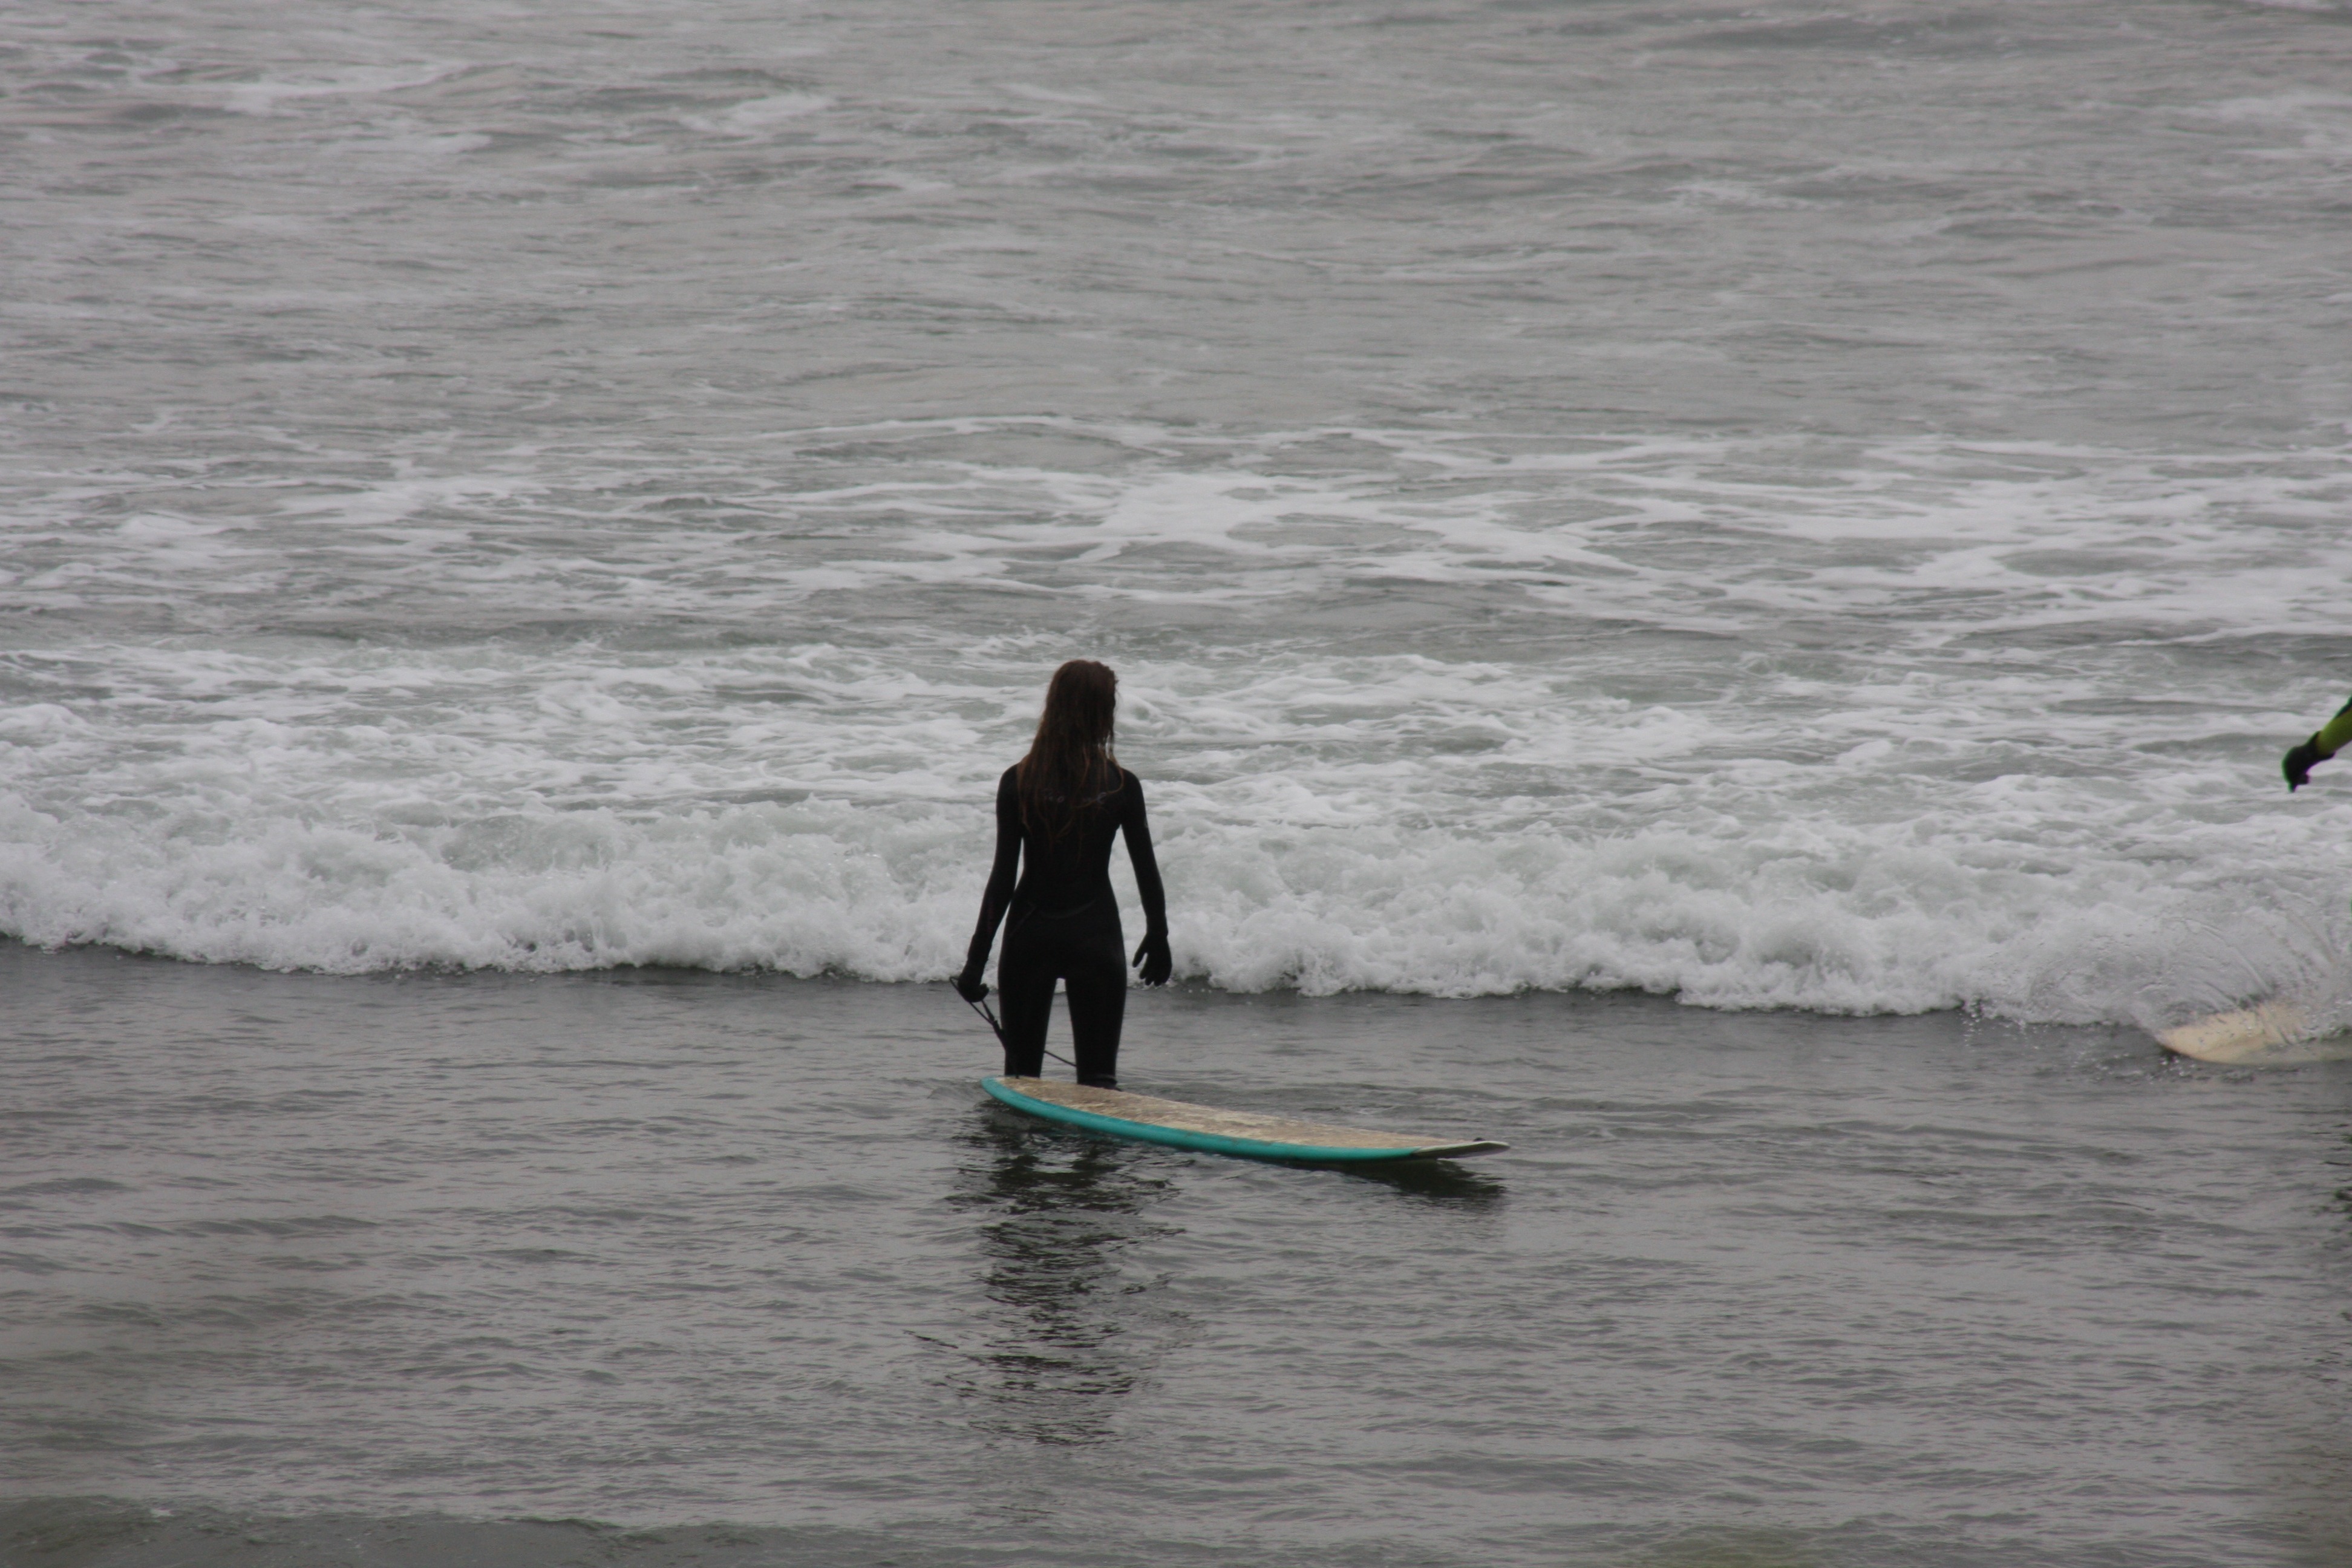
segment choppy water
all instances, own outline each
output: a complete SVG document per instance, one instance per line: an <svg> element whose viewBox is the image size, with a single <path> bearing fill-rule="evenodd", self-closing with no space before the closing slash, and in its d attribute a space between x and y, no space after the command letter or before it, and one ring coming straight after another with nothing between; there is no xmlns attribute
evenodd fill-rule
<svg viewBox="0 0 2352 1568"><path fill-rule="evenodd" d="M2317 4L34 4L7 14L0 69L0 933L63 953L0 947L10 1003L1 1391L9 1552L41 1561L662 1561L2102 1563L2342 1561L2343 1068L2251 1079L2161 1068L2139 1027L2274 994L2352 1016L2352 762L2289 798L2276 759L2351 687L2352 11ZM961 955L984 868L992 779L1022 748L1050 667L1085 654L1122 673L1122 756L1150 782L1184 992L1139 998L1129 1072L1155 1090L1368 1120L1474 1123L1520 1146L1475 1178L1404 1187L1096 1148L1007 1127L968 1087L987 1054L937 986Z"/></svg>
<svg viewBox="0 0 2352 1568"><path fill-rule="evenodd" d="M2253 994L2344 991L2346 789L2285 796L2274 757L2343 697L2347 543L2352 32L2339 11L2228 5L1711 8L1649 4L790 8L716 4L362 9L278 5L20 10L5 67L9 167L0 930L277 967L703 965L906 979L944 974L970 928L992 774L1020 750L1052 663L1097 654L1125 678L1124 755L1157 785L1182 973L1224 987L1473 993L1633 985L1714 1005L1901 1012L1971 1003L2018 1019L2158 1021Z"/></svg>

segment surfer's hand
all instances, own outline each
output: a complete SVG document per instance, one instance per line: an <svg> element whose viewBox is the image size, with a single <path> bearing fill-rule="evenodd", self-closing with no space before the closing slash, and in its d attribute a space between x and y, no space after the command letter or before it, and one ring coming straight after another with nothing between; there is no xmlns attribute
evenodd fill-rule
<svg viewBox="0 0 2352 1568"><path fill-rule="evenodd" d="M2308 782L2310 768L2326 760L2333 754L2321 750L2318 743L2318 736L2315 732L2309 739L2291 749L2283 759L2283 772L2291 793Z"/></svg>
<svg viewBox="0 0 2352 1568"><path fill-rule="evenodd" d="M1146 934L1134 955L1133 963L1139 969L1141 981L1147 985L1155 986L1165 984L1171 977L1172 970L1172 959L1167 936L1163 933Z"/></svg>
<svg viewBox="0 0 2352 1568"><path fill-rule="evenodd" d="M976 1005L989 995L989 988L982 979L982 966L970 964L952 983L961 998Z"/></svg>

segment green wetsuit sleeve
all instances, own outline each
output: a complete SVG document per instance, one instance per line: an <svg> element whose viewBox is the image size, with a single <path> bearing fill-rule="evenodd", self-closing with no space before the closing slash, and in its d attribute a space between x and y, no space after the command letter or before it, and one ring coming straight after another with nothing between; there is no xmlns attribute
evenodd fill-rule
<svg viewBox="0 0 2352 1568"><path fill-rule="evenodd" d="M2324 755L2332 756L2352 741L2352 700L2348 702L2316 732L2316 743Z"/></svg>

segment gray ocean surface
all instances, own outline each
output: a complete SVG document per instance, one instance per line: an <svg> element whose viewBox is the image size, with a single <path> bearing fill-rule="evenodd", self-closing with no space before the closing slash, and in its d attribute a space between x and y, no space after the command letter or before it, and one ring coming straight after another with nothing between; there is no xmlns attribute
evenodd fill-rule
<svg viewBox="0 0 2352 1568"><path fill-rule="evenodd" d="M2328 4L1252 4L28 3L0 18L0 1561L93 1563L2339 1563L2352 1560L2343 1401L2351 1067L2241 1074L2168 1065L2147 1030L2270 997L2352 1024L2352 763L2288 796L2276 760L2352 687L2342 594L2352 574L2352 10ZM1181 985L1134 998L1123 1077L1174 1096L1509 1138L1511 1153L1452 1173L1381 1182L1097 1144L1011 1122L972 1087L993 1053L949 994L985 872L992 781L1022 750L1047 671L1082 655L1121 672L1121 757L1150 782Z"/></svg>
<svg viewBox="0 0 2352 1568"><path fill-rule="evenodd" d="M1839 1565L2340 1563L2352 1555L2352 1436L2345 1412L2352 1065L2258 1074L2168 1068L2137 1031L1702 1012L1641 995L1442 999L1175 992L1135 998L1129 1076L1170 1095L1361 1123L1471 1129L1513 1142L1507 1155L1385 1175L1278 1167L1059 1133L993 1104L973 1084L975 1035L945 989L669 971L324 977L0 948L12 1017L0 1449L0 1551L13 1568L207 1563L1512 1564L1823 1568Z"/></svg>

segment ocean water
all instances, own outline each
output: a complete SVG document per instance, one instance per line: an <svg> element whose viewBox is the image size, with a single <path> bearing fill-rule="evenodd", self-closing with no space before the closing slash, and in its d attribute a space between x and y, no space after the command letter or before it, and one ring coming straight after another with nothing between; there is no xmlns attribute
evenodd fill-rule
<svg viewBox="0 0 2352 1568"><path fill-rule="evenodd" d="M2347 573L2352 16L2263 5L1101 6L643 5L547 8L36 5L19 12L6 68L5 715L0 731L0 929L20 938L289 968L701 966L910 981L949 973L970 931L994 773L1019 753L1052 665L1091 654L1123 675L1122 753L1152 784L1183 974L1222 988L1470 994L1630 986L1708 1005L2150 1023L2282 991L2336 1004L2347 928L2346 787L2287 797L2275 756L2343 700Z"/></svg>
<svg viewBox="0 0 2352 1568"><path fill-rule="evenodd" d="M1084 1561L1122 1507L1148 1517L1135 1557L1207 1556L1360 1562L2342 1562L2300 1487L2342 1471L2326 1396L2341 1353L2340 1069L2254 1080L2162 1068L2143 1030L2269 996L2352 1022L2352 762L2290 797L2277 759L2351 690L2352 8L2213 0L1706 5L1645 0L405 4L29 0L0 49L0 875L21 1292L0 1299L12 1478L11 1550L175 1562L284 1527L289 1563L394 1529L489 1558L773 1553ZM992 780L1024 748L1050 668L1083 655L1121 674L1120 755L1149 784L1181 990L1138 1000L1127 1070L1140 1085L1373 1118L1475 1121L1522 1145L1465 1186L1405 1191L1038 1142L973 1103L974 1030L934 983L959 965L986 868ZM752 1159L773 1187L748 1210L664 1209L656 1170L614 1204L652 1228L590 1245L524 1202L425 1191L451 1160L495 1187L630 1162L653 1112L584 1106L541 1011L617 1061L784 1032L661 1093L752 1096L769 1120L711 1125L695 1160ZM749 1384L771 1297L710 1300L703 1347L602 1405L597 1381L694 1297L692 1250L802 1224L840 1340L793 1339L782 1384ZM1579 1343L1625 1238L1688 1224L1688 1268L1641 1300L1746 1303L1573 1369L1504 1342ZM468 1345L606 1321L646 1326L551 1363L471 1449L446 1436ZM1141 1358L1039 1371L1057 1415L987 1415L1021 1319ZM820 1123L761 1074L798 1074L895 1152L866 1175L775 1169ZM373 1157L366 1140L431 1123L473 1059L543 1119ZM1971 1239L1908 1242L1889 1208L1915 1124ZM1641 1402L1707 1344L1774 1372L1754 1401L1685 1390L1664 1426ZM513 1279L378 1276L540 1247L604 1262L540 1297ZM390 1329L334 1328L299 1379L258 1371L274 1323L373 1303ZM1620 1115L1676 1125L1687 1190L1593 1155ZM256 1288L173 1295L206 1247L285 1222ZM1309 1349L1298 1328L1395 1246L1412 1277ZM390 1074L378 1103L303 1100L323 1048ZM1890 1404L1840 1426L1789 1389L1869 1371ZM1853 1265L1783 1294L1727 1262L1771 1247ZM1783 1198L1739 1198L1757 1146L1817 1152ZM990 1227L1028 1215L1097 1263L1042 1264ZM1276 1473L1321 1421L1354 1434L1327 1468ZM1278 1368L1243 1441L1213 1398ZM599 1410L581 1447L528 1448L579 1396ZM1673 1466L1619 1483L1609 1433ZM1493 1402L1457 1430L1433 1403L1457 1384ZM1301 1056L1261 1061L1253 1029L1278 1016ZM419 1184L372 1238L365 1192ZM154 1370L153 1424L110 1398ZM1820 1040L1839 1071L1781 1097ZM1086 1304L1136 1286L1133 1321Z"/></svg>
<svg viewBox="0 0 2352 1568"><path fill-rule="evenodd" d="M2266 1074L2168 1068L2137 1030L1698 1010L1633 994L1441 999L1180 990L1134 998L1131 1073L1176 1096L1357 1122L1486 1132L1514 1145L1490 1159L1389 1175L1282 1168L1062 1133L997 1106L971 1081L981 1032L946 988L664 970L318 976L10 945L0 955L12 1020L0 1203L0 1559L14 1568L445 1568L451 1563L706 1565L1276 1564L1288 1568L1923 1568L2342 1564L2352 1552L2352 1429L2345 1407L2352 1062Z"/></svg>

